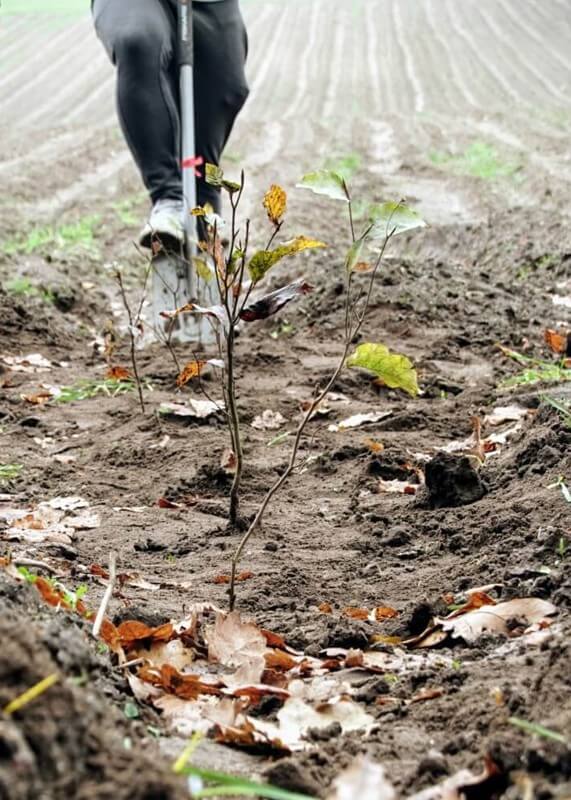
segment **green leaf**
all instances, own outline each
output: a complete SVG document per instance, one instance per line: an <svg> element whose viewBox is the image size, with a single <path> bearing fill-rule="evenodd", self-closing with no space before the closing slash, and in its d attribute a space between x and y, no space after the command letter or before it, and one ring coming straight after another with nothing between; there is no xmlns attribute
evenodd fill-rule
<svg viewBox="0 0 571 800"><path fill-rule="evenodd" d="M210 782L216 785L207 789L199 790L193 797L201 798L232 795L265 798L269 800L317 800L310 796L296 792L292 792L277 787L222 773L201 769L191 766L182 766L175 770L179 774L200 778L204 782Z"/></svg>
<svg viewBox="0 0 571 800"><path fill-rule="evenodd" d="M533 723L523 719L515 717L510 717L508 720L509 723L529 733L537 735L569 746L569 740L564 735L536 723Z"/></svg>
<svg viewBox="0 0 571 800"><path fill-rule="evenodd" d="M347 254L345 264L345 268L349 274L361 260L362 253L368 237L368 234L365 235L356 240L352 245Z"/></svg>
<svg viewBox="0 0 571 800"><path fill-rule="evenodd" d="M358 346L353 355L348 358L346 363L347 367L356 367L366 369L372 372L385 384L390 388L403 390L412 396L416 396L419 391L416 372L411 361L406 356L390 352L388 348L381 344L366 343Z"/></svg>
<svg viewBox="0 0 571 800"><path fill-rule="evenodd" d="M192 259L192 263L195 269L198 276L204 281L209 282L213 279L214 275L213 269L206 260L195 255Z"/></svg>
<svg viewBox="0 0 571 800"><path fill-rule="evenodd" d="M217 187L221 187L223 183L224 177L224 173L222 169L218 166L211 163L206 163L205 168L205 181L209 184Z"/></svg>
<svg viewBox="0 0 571 800"><path fill-rule="evenodd" d="M140 716L140 712L139 708L135 702L131 701L126 701L123 708L124 716L128 719L138 719Z"/></svg>
<svg viewBox="0 0 571 800"><path fill-rule="evenodd" d="M350 197L346 183L343 177L335 172L327 170L321 170L304 175L301 180L297 185L297 188L308 189L319 195L323 195L335 200L340 200L346 202L350 202Z"/></svg>
<svg viewBox="0 0 571 800"><path fill-rule="evenodd" d="M222 182L222 187L228 191L231 194L238 192L241 188L241 184L231 181L224 179Z"/></svg>
<svg viewBox="0 0 571 800"><path fill-rule="evenodd" d="M369 238L373 239L383 239L390 235L398 235L419 228L427 227L427 223L421 218L419 214L400 202L387 202L383 204L372 205L369 210L371 221L373 224L369 234Z"/></svg>
<svg viewBox="0 0 571 800"><path fill-rule="evenodd" d="M327 247L324 243L304 236L299 236L294 239L270 251L266 250L259 251L254 254L248 265L248 270L251 278L254 283L260 281L271 268L282 259L307 249Z"/></svg>

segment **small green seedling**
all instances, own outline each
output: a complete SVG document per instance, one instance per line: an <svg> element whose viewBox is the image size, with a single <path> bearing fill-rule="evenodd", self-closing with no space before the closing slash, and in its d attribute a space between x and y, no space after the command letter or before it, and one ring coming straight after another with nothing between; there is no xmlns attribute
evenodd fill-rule
<svg viewBox="0 0 571 800"><path fill-rule="evenodd" d="M292 792L273 786L246 779L242 777L214 771L197 768L188 763L195 751L202 738L201 734L194 734L190 742L173 765L173 771L177 774L187 776L190 795L194 800L227 796L233 797L240 796L273 800L316 800L316 798L296 792Z"/></svg>
<svg viewBox="0 0 571 800"><path fill-rule="evenodd" d="M571 369L565 366L565 359L558 362L551 362L523 355L506 347L500 346L502 352L517 363L525 367L523 371L512 377L504 380L500 384L500 388L508 388L523 385L533 385L539 383L558 383L571 381Z"/></svg>
<svg viewBox="0 0 571 800"><path fill-rule="evenodd" d="M569 543L565 536L561 536L558 541L556 552L560 559L562 560L566 557L569 547Z"/></svg>
<svg viewBox="0 0 571 800"><path fill-rule="evenodd" d="M565 401L561 399L556 399L547 395L542 395L542 400L558 411L564 423L567 427L571 428L571 403Z"/></svg>
<svg viewBox="0 0 571 800"><path fill-rule="evenodd" d="M45 302L50 303L54 303L54 294L49 290L43 288L32 283L30 279L22 276L11 279L5 283L5 288L8 293L17 297L39 297Z"/></svg>
<svg viewBox="0 0 571 800"><path fill-rule="evenodd" d="M136 387L136 382L129 380L105 379L82 379L71 385L61 387L58 394L54 398L53 402L57 404L62 404L82 401L102 395L113 397L133 391ZM146 387L151 388L150 383Z"/></svg>
<svg viewBox="0 0 571 800"><path fill-rule="evenodd" d="M88 216L77 221L59 226L49 226L33 229L25 236L8 242L3 245L0 252L6 255L29 254L48 249L53 250L69 251L80 250L94 256L98 253L94 236L95 230L100 220L99 216Z"/></svg>
<svg viewBox="0 0 571 800"><path fill-rule="evenodd" d="M528 733L555 741L570 747L570 742L564 735L536 723L533 723L523 719L515 717L509 717L508 722L514 726Z"/></svg>
<svg viewBox="0 0 571 800"><path fill-rule="evenodd" d="M512 176L521 169L521 164L502 160L497 151L487 143L481 141L477 141L469 145L463 153L457 155L435 151L430 154L430 160L436 165L459 175L463 175L490 180Z"/></svg>
<svg viewBox="0 0 571 800"><path fill-rule="evenodd" d="M562 494L565 500L569 503L571 503L571 492L565 481L564 476L560 476L555 483L548 485L547 489L560 488Z"/></svg>
<svg viewBox="0 0 571 800"><path fill-rule="evenodd" d="M22 471L24 465L13 463L11 464L0 464L0 485L8 483L18 478Z"/></svg>

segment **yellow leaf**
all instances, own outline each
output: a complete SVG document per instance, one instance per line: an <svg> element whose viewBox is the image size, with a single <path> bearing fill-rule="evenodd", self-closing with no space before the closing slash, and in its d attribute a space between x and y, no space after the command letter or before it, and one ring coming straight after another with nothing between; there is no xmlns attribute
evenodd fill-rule
<svg viewBox="0 0 571 800"><path fill-rule="evenodd" d="M178 387L182 387L192 379L200 375L204 367L208 363L205 361L193 360L185 366L178 376L176 382Z"/></svg>
<svg viewBox="0 0 571 800"><path fill-rule="evenodd" d="M390 352L388 348L381 344L366 343L358 346L353 354L346 362L348 367L359 367L373 372L377 378L390 388L402 389L412 396L416 396L419 391L416 372L411 361L406 356Z"/></svg>
<svg viewBox="0 0 571 800"><path fill-rule="evenodd" d="M264 197L263 205L271 222L275 225L279 225L286 211L287 203L287 196L285 191L278 185L273 184Z"/></svg>

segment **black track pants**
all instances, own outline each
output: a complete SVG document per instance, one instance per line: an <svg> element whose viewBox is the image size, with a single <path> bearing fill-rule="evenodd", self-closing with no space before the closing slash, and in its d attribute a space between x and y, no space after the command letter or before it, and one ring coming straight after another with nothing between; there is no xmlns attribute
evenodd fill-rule
<svg viewBox="0 0 571 800"><path fill-rule="evenodd" d="M180 140L179 85L176 49L177 0L93 0L92 6L96 30L117 70L117 100L119 117L123 132L153 202L161 198L182 199L180 159ZM196 154L217 165L236 118L248 95L244 69L247 52L247 35L237 0L225 0L217 3L193 3L195 58L194 68L196 133ZM198 204L209 202L216 208L220 205L217 190L198 179Z"/></svg>

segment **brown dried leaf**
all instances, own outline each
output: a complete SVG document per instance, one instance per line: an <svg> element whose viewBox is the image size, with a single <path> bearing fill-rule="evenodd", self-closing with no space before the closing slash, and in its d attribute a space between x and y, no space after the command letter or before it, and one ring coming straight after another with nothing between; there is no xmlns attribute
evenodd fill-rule
<svg viewBox="0 0 571 800"><path fill-rule="evenodd" d="M263 668L263 658L266 648L266 639L258 627L252 623L243 623L238 612L232 612L228 614L218 614L214 626L208 626L206 630L206 638L208 646L208 656L210 661L220 663L228 667L240 667L251 662L260 657L262 664L259 677L255 682L259 682Z"/></svg>
<svg viewBox="0 0 571 800"><path fill-rule="evenodd" d="M326 602L322 602L318 607L318 610L322 613L327 614L331 614L333 613L333 609L330 603Z"/></svg>
<svg viewBox="0 0 571 800"><path fill-rule="evenodd" d="M298 666L299 661L291 655L282 650L271 649L266 652L264 657L266 666L266 668L278 671L286 672Z"/></svg>
<svg viewBox="0 0 571 800"><path fill-rule="evenodd" d="M391 607L376 607L372 613L375 620L380 621L385 619L389 619L398 616L398 611Z"/></svg>
<svg viewBox="0 0 571 800"><path fill-rule="evenodd" d="M222 683L209 683L203 680L200 676L183 674L169 664L163 664L159 669L143 664L138 673L138 677L142 680L162 689L166 692L184 700L195 700L202 695L209 695L222 696Z"/></svg>
<svg viewBox="0 0 571 800"><path fill-rule="evenodd" d="M167 623L157 627L152 628L141 622L136 620L127 620L120 624L117 630L122 646L127 650L131 649L134 645L144 642L149 645L155 642L167 642L175 635L172 623Z"/></svg>
<svg viewBox="0 0 571 800"><path fill-rule="evenodd" d="M313 287L302 279L299 280L268 294L251 304L241 311L240 318L245 321L249 322L264 319L276 313L288 303L299 296L313 291Z"/></svg>
<svg viewBox="0 0 571 800"><path fill-rule="evenodd" d="M544 333L544 339L546 343L552 351L557 354L571 355L571 335L568 333L561 333L551 329L547 329Z"/></svg>
<svg viewBox="0 0 571 800"><path fill-rule="evenodd" d="M347 607L342 610L342 615L349 618L359 620L367 620L369 617L369 610L362 608L351 607Z"/></svg>
<svg viewBox="0 0 571 800"><path fill-rule="evenodd" d="M485 605L458 617L444 619L439 621L443 631L448 633L454 638L461 638L468 643L473 643L484 633L495 633L510 636L510 629L508 623L512 620L521 620L525 626L541 623L549 617L557 613L557 608L547 601L536 598L522 598L492 605Z"/></svg>
<svg viewBox="0 0 571 800"><path fill-rule="evenodd" d="M105 375L105 380L126 381L132 381L133 377L131 373L127 368L120 366L110 366Z"/></svg>
<svg viewBox="0 0 571 800"><path fill-rule="evenodd" d="M212 583L219 585L229 584L231 580L231 576L227 574L221 574L212 579ZM238 574L235 579L236 582L242 582L250 579L254 577L253 573L249 571L245 571Z"/></svg>
<svg viewBox="0 0 571 800"><path fill-rule="evenodd" d="M229 475L234 475L236 472L238 464L236 453L230 448L226 448L223 452L220 465L223 470Z"/></svg>

